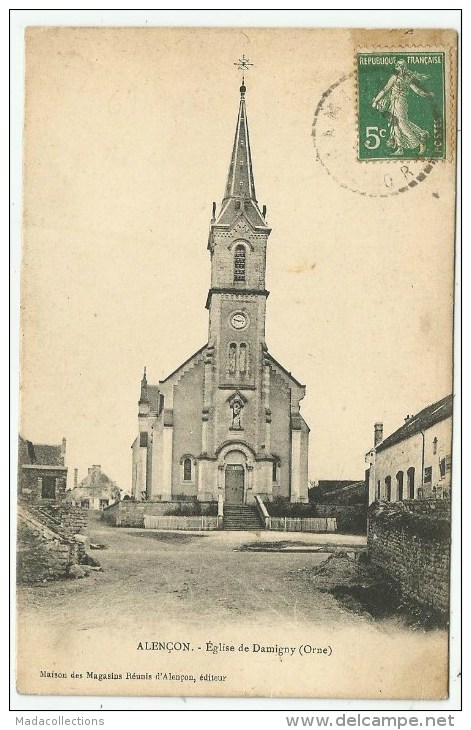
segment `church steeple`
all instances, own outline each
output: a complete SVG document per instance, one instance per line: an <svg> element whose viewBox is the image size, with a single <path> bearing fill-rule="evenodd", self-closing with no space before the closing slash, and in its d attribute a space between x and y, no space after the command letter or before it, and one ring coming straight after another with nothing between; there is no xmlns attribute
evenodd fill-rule
<svg viewBox="0 0 471 730"><path fill-rule="evenodd" d="M230 198L243 199L248 198L252 200L256 203L256 197L251 156L245 99L246 88L243 82L240 88L240 98L239 111L233 148L224 198L223 205Z"/></svg>
<svg viewBox="0 0 471 730"><path fill-rule="evenodd" d="M264 218L258 207L255 189L245 98L246 87L243 79L240 89L239 109L231 159L225 191L219 215L215 223L223 225L229 223L243 210L254 227L266 226Z"/></svg>
<svg viewBox="0 0 471 730"><path fill-rule="evenodd" d="M146 367L144 367L143 376L141 380L141 391L139 403L147 403L149 402L148 397L147 382L146 373Z"/></svg>

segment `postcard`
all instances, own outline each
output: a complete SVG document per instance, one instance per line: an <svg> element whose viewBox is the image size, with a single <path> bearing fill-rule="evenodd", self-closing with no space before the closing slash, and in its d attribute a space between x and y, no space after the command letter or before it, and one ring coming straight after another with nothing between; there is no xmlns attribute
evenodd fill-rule
<svg viewBox="0 0 471 730"><path fill-rule="evenodd" d="M22 694L62 695L269 697L432 700L448 697L451 499L458 486L452 464L454 256L455 252L457 42L455 31L255 28L28 27L25 36L24 192L21 291L21 372L18 497L17 689Z"/></svg>

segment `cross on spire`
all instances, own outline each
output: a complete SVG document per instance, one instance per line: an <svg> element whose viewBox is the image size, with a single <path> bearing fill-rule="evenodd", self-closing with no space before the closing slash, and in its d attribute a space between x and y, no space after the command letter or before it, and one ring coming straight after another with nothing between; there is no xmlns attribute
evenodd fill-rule
<svg viewBox="0 0 471 730"><path fill-rule="evenodd" d="M245 58L245 54L243 54L242 58L239 58L235 63L234 61L234 65L236 65L238 69L242 71L242 85L244 85L245 77L245 72L251 68L254 64L249 61L249 59Z"/></svg>

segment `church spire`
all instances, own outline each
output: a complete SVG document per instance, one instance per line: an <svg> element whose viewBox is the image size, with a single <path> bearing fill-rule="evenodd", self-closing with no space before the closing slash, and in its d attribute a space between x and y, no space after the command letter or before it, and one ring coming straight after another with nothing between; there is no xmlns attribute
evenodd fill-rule
<svg viewBox="0 0 471 730"><path fill-rule="evenodd" d="M263 213L259 209L256 196L252 163L245 99L246 89L244 76L242 76L242 84L240 88L240 94L239 109L231 159L225 191L219 214L216 219L213 206L212 225L230 225L234 219L243 213L252 226L266 228L265 215L267 209L263 205ZM244 73L252 64L243 56L236 64Z"/></svg>
<svg viewBox="0 0 471 730"><path fill-rule="evenodd" d="M245 99L246 88L243 77L242 84L240 87L240 97L239 110L232 154L224 198L223 205L231 198L241 200L249 199L257 203L256 197L251 156Z"/></svg>
<svg viewBox="0 0 471 730"><path fill-rule="evenodd" d="M141 391L139 403L148 403L147 379L146 376L146 367L144 366L143 376L141 380Z"/></svg>

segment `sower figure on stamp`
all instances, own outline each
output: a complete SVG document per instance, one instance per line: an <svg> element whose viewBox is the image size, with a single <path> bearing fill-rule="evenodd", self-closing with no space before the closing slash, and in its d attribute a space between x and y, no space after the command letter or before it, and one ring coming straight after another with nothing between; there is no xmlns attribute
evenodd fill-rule
<svg viewBox="0 0 471 730"><path fill-rule="evenodd" d="M399 60L395 66L396 73L392 75L386 85L377 95L372 103L372 107L388 113L390 136L386 144L394 149L394 154L399 155L403 154L404 148L411 149L419 148L417 153L423 156L426 146L425 141L429 133L409 120L407 96L410 90L422 97L428 98L434 96L433 92L426 91L418 86L415 82L425 80L428 76L414 72L408 70L404 60Z"/></svg>

